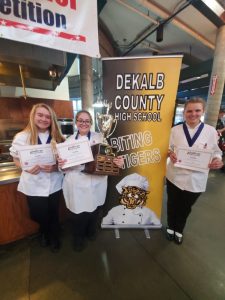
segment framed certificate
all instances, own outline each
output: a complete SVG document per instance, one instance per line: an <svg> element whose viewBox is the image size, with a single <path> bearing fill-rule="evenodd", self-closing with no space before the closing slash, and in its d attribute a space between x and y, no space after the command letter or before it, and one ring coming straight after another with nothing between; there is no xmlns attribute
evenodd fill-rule
<svg viewBox="0 0 225 300"><path fill-rule="evenodd" d="M94 160L93 155L91 149L89 140L88 139L86 140L75 140L74 142L70 143L61 143L56 145L58 154L60 158L67 161L63 167L63 169L66 168L86 163Z"/></svg>
<svg viewBox="0 0 225 300"><path fill-rule="evenodd" d="M213 151L202 149L196 149L181 147L176 148L177 162L173 165L177 167L198 171L201 172L208 172L209 169L208 166L212 159L213 153Z"/></svg>
<svg viewBox="0 0 225 300"><path fill-rule="evenodd" d="M21 167L23 170L29 169L36 165L52 165L56 164L56 160L52 148L50 144L39 144L41 145L36 145L22 146L18 147L19 159L20 159Z"/></svg>

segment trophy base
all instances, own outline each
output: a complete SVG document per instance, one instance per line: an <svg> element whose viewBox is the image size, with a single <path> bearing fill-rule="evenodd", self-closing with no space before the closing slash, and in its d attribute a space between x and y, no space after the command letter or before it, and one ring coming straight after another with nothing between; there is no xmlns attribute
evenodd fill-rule
<svg viewBox="0 0 225 300"><path fill-rule="evenodd" d="M101 144L97 145L91 146L94 158L94 161L86 163L85 162L85 167L83 171L81 171L88 174L99 175L104 175L117 176L120 174L120 170L118 166L116 166L113 162L114 157L115 159L115 148L111 150L112 155L106 155L102 154L103 150L106 146L109 147L108 145Z"/></svg>

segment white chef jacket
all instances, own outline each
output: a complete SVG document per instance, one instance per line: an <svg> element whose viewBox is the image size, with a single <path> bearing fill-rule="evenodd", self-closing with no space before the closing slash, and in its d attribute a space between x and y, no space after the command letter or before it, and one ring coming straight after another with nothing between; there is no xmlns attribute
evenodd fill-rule
<svg viewBox="0 0 225 300"><path fill-rule="evenodd" d="M159 219L154 212L150 209L146 207L142 206L136 207L135 209L131 209L125 208L127 207L123 205L119 205L117 206L112 208L104 218L103 217L102 225L161 225L161 223Z"/></svg>
<svg viewBox="0 0 225 300"><path fill-rule="evenodd" d="M84 212L92 212L99 206L103 205L105 201L106 194L107 188L107 176L86 174L81 172L84 169L84 165L80 165L69 169L66 173L63 183L63 192L67 208L74 213L78 214ZM103 136L99 133L91 132L90 139L90 144L93 145L103 141ZM71 142L75 140L76 132L66 140L65 143ZM87 137L78 135L78 139L87 139Z"/></svg>
<svg viewBox="0 0 225 300"><path fill-rule="evenodd" d="M208 176L208 172L202 172L190 170L182 168L175 167L168 157L167 166L167 170L166 175L167 179L175 185L182 190L193 192L205 192ZM213 127L204 123L204 127L201 132L194 144L190 149L199 149L214 150L213 158L221 158L222 153L218 146L218 136L217 132L214 127ZM172 128L170 137L169 148L174 151L176 150L176 147L189 147L186 137L183 130L183 125L181 124ZM200 125L199 123L193 130L186 123L191 139L195 133Z"/></svg>
<svg viewBox="0 0 225 300"><path fill-rule="evenodd" d="M61 190L62 186L63 175L61 172L57 171L49 173L45 172L41 172L37 174L31 174L25 171L22 171L19 182L17 190L29 196L35 196L46 197L55 192ZM19 158L18 151L18 146L30 145L29 141L30 137L30 133L26 132L27 131L22 131L16 135L12 143L10 150L10 154L15 158ZM43 145L46 143L49 136L49 132L47 131L44 133L39 133L38 135Z"/></svg>

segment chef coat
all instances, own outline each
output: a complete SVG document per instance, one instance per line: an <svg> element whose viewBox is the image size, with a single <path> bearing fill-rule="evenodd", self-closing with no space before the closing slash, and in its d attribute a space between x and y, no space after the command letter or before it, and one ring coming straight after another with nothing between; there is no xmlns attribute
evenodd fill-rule
<svg viewBox="0 0 225 300"><path fill-rule="evenodd" d="M19 182L17 190L29 196L35 196L46 197L55 192L61 190L62 186L63 175L60 171L56 171L49 173L41 171L37 174L31 174L25 171L22 171ZM18 146L30 145L29 141L30 139L30 132L22 131L16 135L12 143L10 150L10 154L15 158L19 159L18 150ZM47 131L44 133L39 133L38 135L41 142L44 145L47 141L49 136L49 132Z"/></svg>
<svg viewBox="0 0 225 300"><path fill-rule="evenodd" d="M105 225L157 225L161 225L161 223L159 219L153 211L146 207L142 206L137 207L134 209L129 209L125 207L127 206L121 205L114 207L108 212L107 216L103 218L102 224Z"/></svg>
<svg viewBox="0 0 225 300"><path fill-rule="evenodd" d="M195 171L182 168L175 167L169 158L168 159L167 170L166 175L167 179L175 185L182 190L193 192L205 192L208 176L209 171L203 172ZM205 124L200 134L194 144L190 149L199 149L214 150L213 158L221 158L222 153L218 146L218 136L217 132L214 127ZM171 131L170 142L169 148L173 151L175 151L177 147L189 147L183 128L183 124L179 124L181 125L174 126ZM192 138L197 130L201 123L193 129L186 124L191 138Z"/></svg>
<svg viewBox="0 0 225 300"><path fill-rule="evenodd" d="M105 201L106 194L107 188L107 176L87 174L80 172L84 169L84 165L79 165L69 169L66 173L63 183L63 192L67 208L74 213L78 214L84 212L92 212L99 206L103 205ZM99 133L91 132L90 137L90 144L93 145L103 141L103 136ZM81 139L87 139L86 136L77 135L77 132L66 140L65 143L70 143L75 140L75 137L80 140Z"/></svg>

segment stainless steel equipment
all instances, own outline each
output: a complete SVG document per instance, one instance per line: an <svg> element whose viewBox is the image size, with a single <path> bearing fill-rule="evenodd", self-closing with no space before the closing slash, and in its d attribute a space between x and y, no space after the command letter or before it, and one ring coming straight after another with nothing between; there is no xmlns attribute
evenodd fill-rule
<svg viewBox="0 0 225 300"><path fill-rule="evenodd" d="M12 141L10 140L6 140L4 141L0 141L0 163L10 162L13 161L12 157L10 156L9 149L11 146Z"/></svg>
<svg viewBox="0 0 225 300"><path fill-rule="evenodd" d="M58 122L61 129L62 133L66 138L73 134L74 132L74 120L69 118L62 118L58 119Z"/></svg>
<svg viewBox="0 0 225 300"><path fill-rule="evenodd" d="M15 165L12 157L10 154L9 148L11 147L12 141L15 135L19 132L26 126L27 120L17 121L19 120L5 119L0 119L0 184L3 179L7 177L7 179L12 172L18 171L18 169Z"/></svg>

